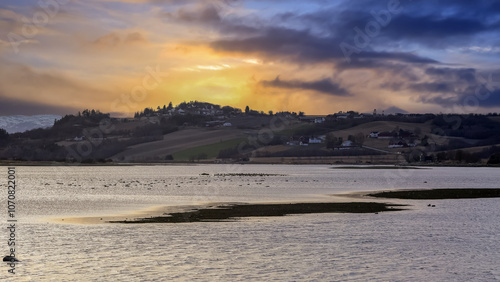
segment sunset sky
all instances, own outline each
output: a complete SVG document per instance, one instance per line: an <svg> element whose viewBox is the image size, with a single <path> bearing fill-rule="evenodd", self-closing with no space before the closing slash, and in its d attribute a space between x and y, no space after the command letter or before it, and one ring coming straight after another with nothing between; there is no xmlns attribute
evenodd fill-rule
<svg viewBox="0 0 500 282"><path fill-rule="evenodd" d="M93 108L116 115L128 115L145 107L195 100L243 108L247 105L259 111L303 111L307 114L327 114L345 110L368 112L385 110L405 112L475 112L479 113L500 112L500 1L448 1L387 0L379 1L336 1L318 0L314 1L162 0L43 0L39 1L9 0L0 2L0 115L69 114L87 108Z"/></svg>

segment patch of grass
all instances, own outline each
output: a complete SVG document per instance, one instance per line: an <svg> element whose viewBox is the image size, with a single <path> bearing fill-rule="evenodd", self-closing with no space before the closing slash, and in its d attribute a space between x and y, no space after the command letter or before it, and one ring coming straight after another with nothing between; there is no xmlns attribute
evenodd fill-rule
<svg viewBox="0 0 500 282"><path fill-rule="evenodd" d="M193 160L198 158L198 156L202 156L207 159L213 158L217 157L220 151L224 149L233 148L246 140L245 138L236 138L238 139L233 139L215 143L196 147L191 148L179 151L173 154L172 154L174 161L188 161Z"/></svg>
<svg viewBox="0 0 500 282"><path fill-rule="evenodd" d="M325 130L319 128L314 124L299 124L297 125L292 125L279 132L280 135L287 136L302 136L317 135L315 136L322 134L326 132Z"/></svg>
<svg viewBox="0 0 500 282"><path fill-rule="evenodd" d="M485 198L500 197L500 188L486 188L484 189L440 189L418 190L392 191L383 192L368 194L368 196L386 198L410 199L415 200L422 200L445 199L456 199L479 198Z"/></svg>

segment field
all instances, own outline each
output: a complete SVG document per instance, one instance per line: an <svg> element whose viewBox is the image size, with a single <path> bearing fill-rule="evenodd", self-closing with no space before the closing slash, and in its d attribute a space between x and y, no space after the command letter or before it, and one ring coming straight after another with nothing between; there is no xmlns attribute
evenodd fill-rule
<svg viewBox="0 0 500 282"><path fill-rule="evenodd" d="M243 138L238 138L216 143L191 148L182 150L177 152L173 154L174 161L190 161L198 159L201 155L203 159L212 159L217 157L220 151L224 149L236 147L247 139Z"/></svg>
<svg viewBox="0 0 500 282"><path fill-rule="evenodd" d="M139 144L132 146L112 157L114 161L126 162L143 161L148 161L165 160L166 155L171 155L177 152L192 148L240 138L245 138L246 134L243 130L226 128L222 129L215 129L194 128L177 131L163 136L163 140Z"/></svg>

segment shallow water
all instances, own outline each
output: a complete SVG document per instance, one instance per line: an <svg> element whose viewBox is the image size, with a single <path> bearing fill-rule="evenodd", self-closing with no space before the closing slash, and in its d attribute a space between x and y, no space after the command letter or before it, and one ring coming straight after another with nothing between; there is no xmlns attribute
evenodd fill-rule
<svg viewBox="0 0 500 282"><path fill-rule="evenodd" d="M329 194L407 188L497 188L500 181L498 170L491 168L439 168L412 170L366 170L332 169L328 166L250 165L202 165L194 166L59 167L17 167L18 191L18 205L17 256L21 259L15 276L8 274L6 264L0 270L0 276L17 281L29 280L86 281L124 280L129 281L160 280L222 280L226 281L249 280L325 280L358 281L363 280L398 281L448 280L500 281L500 272L497 266L500 259L500 199L476 199L425 201L387 200L393 203L408 203L412 205L408 211L373 214L315 214L268 218L254 218L231 222L126 225L118 224L62 224L50 220L74 217L126 214L154 206L197 205L212 202L271 202L353 200L348 198L332 198ZM276 176L214 176L215 173L255 173L280 174ZM4 231L0 236L7 238L8 233ZM5 212L1 220L6 225ZM431 201L435 208L426 207Z"/></svg>

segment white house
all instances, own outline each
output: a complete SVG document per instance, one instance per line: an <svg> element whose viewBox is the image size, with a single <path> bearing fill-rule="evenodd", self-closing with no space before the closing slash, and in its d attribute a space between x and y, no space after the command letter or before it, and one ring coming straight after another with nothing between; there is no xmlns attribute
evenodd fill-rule
<svg viewBox="0 0 500 282"><path fill-rule="evenodd" d="M380 132L378 131L376 132L371 132L369 135L370 138L378 138L378 136Z"/></svg>
<svg viewBox="0 0 500 282"><path fill-rule="evenodd" d="M322 143L322 140L318 138L312 137L313 138L309 138L309 143L312 144L318 144Z"/></svg>
<svg viewBox="0 0 500 282"><path fill-rule="evenodd" d="M314 121L314 123L319 124L323 123L324 121L325 123L325 118L323 117L318 117L320 118L315 118Z"/></svg>
<svg viewBox="0 0 500 282"><path fill-rule="evenodd" d="M347 141L343 141L341 146L344 147L351 147L353 146L353 142L350 140L345 140Z"/></svg>

